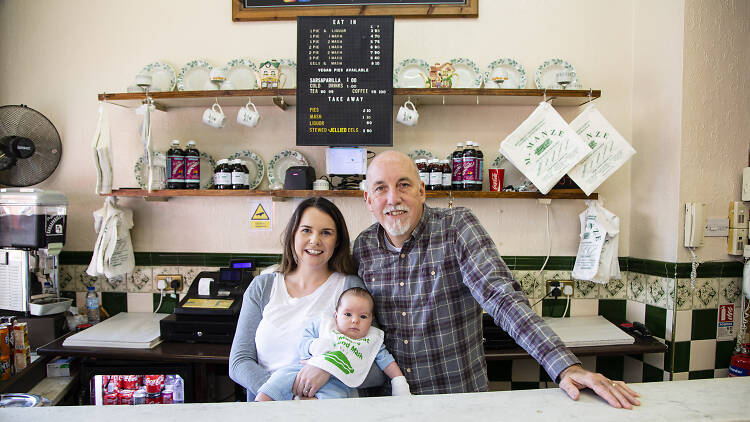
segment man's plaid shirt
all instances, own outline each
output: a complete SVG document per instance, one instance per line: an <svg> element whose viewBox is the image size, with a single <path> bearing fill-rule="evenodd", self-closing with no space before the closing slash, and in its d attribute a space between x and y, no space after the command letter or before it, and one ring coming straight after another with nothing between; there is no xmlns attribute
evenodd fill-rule
<svg viewBox="0 0 750 422"><path fill-rule="evenodd" d="M532 356L542 365L553 380L567 367L580 362L531 308L519 285L512 277L489 235L472 212L465 208L442 209L424 206L422 218L399 253L388 250L382 227L377 223L362 232L354 242L353 253L359 267L358 273L374 296L377 319L385 333L385 344L408 380L412 394L425 394L488 391L488 383L482 340L482 308Z"/></svg>

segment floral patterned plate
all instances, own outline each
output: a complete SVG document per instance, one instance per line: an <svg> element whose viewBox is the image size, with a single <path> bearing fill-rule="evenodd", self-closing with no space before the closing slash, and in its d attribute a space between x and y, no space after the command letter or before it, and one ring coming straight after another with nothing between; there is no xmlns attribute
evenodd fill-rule
<svg viewBox="0 0 750 422"><path fill-rule="evenodd" d="M450 61L454 68L456 73L456 78L452 83L451 88L481 88L483 81L483 76L475 62L467 58L455 58L450 60Z"/></svg>
<svg viewBox="0 0 750 422"><path fill-rule="evenodd" d="M547 60L540 65L537 70L535 76L535 82L538 89L563 89L563 87L558 84L556 78L557 72L565 70L572 72L573 79L570 85L573 86L580 86L576 72L573 66L566 61L558 58L553 58Z"/></svg>
<svg viewBox="0 0 750 422"><path fill-rule="evenodd" d="M242 150L228 157L229 160L238 159L246 160L248 171L249 189L256 189L260 184L265 174L265 165L261 157L253 152L246 150Z"/></svg>
<svg viewBox="0 0 750 422"><path fill-rule="evenodd" d="M157 61L145 65L141 70L139 74L146 74L152 76L152 84L148 91L152 92L166 92L173 91L176 83L176 74L174 69L171 65Z"/></svg>
<svg viewBox="0 0 750 422"><path fill-rule="evenodd" d="M242 58L238 58L230 61L226 64L227 76L227 81L230 81L233 86L233 89L257 89L257 68L255 64L248 59Z"/></svg>
<svg viewBox="0 0 750 422"><path fill-rule="evenodd" d="M181 69L177 78L177 87L179 91L192 91L205 90L208 81L210 83L210 72L213 67L203 60L193 60L184 65Z"/></svg>
<svg viewBox="0 0 750 422"><path fill-rule="evenodd" d="M280 70L282 75L285 75L281 82L280 88L285 89L295 89L297 80L297 67L296 62L292 59L280 59Z"/></svg>
<svg viewBox="0 0 750 422"><path fill-rule="evenodd" d="M437 157L432 153L426 150L421 149L417 149L412 151L408 153L408 156L414 161L418 159L436 159Z"/></svg>
<svg viewBox="0 0 750 422"><path fill-rule="evenodd" d="M522 65L511 58L500 58L489 64L485 73L485 88L523 89L526 87L526 72Z"/></svg>
<svg viewBox="0 0 750 422"><path fill-rule="evenodd" d="M394 70L393 75L393 87L400 88L427 88L430 86L429 77L429 65L426 61L419 59L413 58L402 60Z"/></svg>
<svg viewBox="0 0 750 422"><path fill-rule="evenodd" d="M283 150L275 155L268 163L268 174L269 184L271 189L279 189L283 188L287 169L294 166L309 166L308 162L304 156L300 152L293 150Z"/></svg>

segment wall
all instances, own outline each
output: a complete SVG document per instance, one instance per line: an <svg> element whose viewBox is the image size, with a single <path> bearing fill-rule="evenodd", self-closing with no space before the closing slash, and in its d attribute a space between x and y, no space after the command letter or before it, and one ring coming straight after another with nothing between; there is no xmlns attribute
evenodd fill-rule
<svg viewBox="0 0 750 422"><path fill-rule="evenodd" d="M238 56L259 60L296 56L295 22L256 22L232 23L229 0L216 7L200 0L108 2L86 1L52 2L9 1L0 2L1 59L0 104L24 103L42 112L55 124L62 137L65 152L58 170L39 187L64 191L70 200L68 250L91 250L95 237L90 213L101 206L102 200L92 193L94 181L88 145L96 125L97 110L96 93L124 91L144 64L160 59L172 64L177 70L190 59L203 58L218 66ZM395 62L411 56L437 62L456 57L471 57L482 69L498 57L513 57L525 67L530 88L537 66L548 57L563 57L576 67L584 86L603 90L603 96L595 103L625 137L631 140L632 42L632 5L626 2L582 0L569 2L526 1L520 2L481 1L479 19L396 20ZM137 251L236 252L280 252L278 223L272 233L248 233L248 200L239 198L182 198L163 203L147 203L140 199L122 199L121 204L134 209L136 226L131 235ZM470 139L480 143L490 163L496 156L500 141L532 111L531 107L456 106L452 107L423 106L417 128L395 127L394 148L406 152L426 146L438 156L446 156L458 142ZM170 139L196 140L200 149L219 159L244 148L256 151L267 161L281 149L294 147L294 109L283 112L274 107L262 107L263 120L256 129L248 129L233 122L220 131L200 124L201 108L180 109L154 115L152 132L156 149L166 150ZM494 201L463 199L456 204L473 208L505 255L546 255L545 209L532 200ZM141 153L138 136L140 119L130 110L108 105L117 165L116 186L136 186L131 168ZM584 208L583 201L552 201L552 255L574 255L577 249L578 213ZM629 255L630 165L626 165L598 190L608 207L622 218L621 255ZM355 235L373 221L359 198L337 199ZM322 174L324 166L323 148L299 148ZM284 222L294 206L294 201L273 203L276 221ZM570 107L559 109L566 119L573 119L579 110ZM446 200L430 200L431 205L445 206ZM228 108L231 117L238 109Z"/></svg>
<svg viewBox="0 0 750 422"><path fill-rule="evenodd" d="M679 203L692 202L705 202L707 218L726 218L730 201L741 200L741 168L750 165L748 158L750 151L750 120L748 120L750 81L747 74L750 67L750 4L746 1L709 2L692 0L686 2L685 13L684 67L682 109L682 140L680 154ZM695 251L701 261L726 259L726 238L710 237L705 239L705 246ZM678 247L678 261L689 261L691 256L685 248ZM678 246L683 244L681 234Z"/></svg>

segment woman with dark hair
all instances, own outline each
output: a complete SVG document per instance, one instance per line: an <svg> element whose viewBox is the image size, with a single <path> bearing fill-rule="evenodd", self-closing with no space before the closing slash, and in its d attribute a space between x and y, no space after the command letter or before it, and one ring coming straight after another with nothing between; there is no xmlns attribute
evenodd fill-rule
<svg viewBox="0 0 750 422"><path fill-rule="evenodd" d="M337 300L343 291L353 287L365 287L361 279L356 276L356 271L351 254L349 235L343 216L337 207L328 200L318 196L302 201L294 212L282 235L283 251L281 266L277 272L261 275L255 278L245 293L236 331L230 354L229 375L236 382L246 388L248 401L253 401L258 390L276 369L299 362L298 349L306 323L312 319L333 315ZM328 381L330 374L318 368L308 365L300 371L293 388L295 395L312 398L320 387ZM369 386L382 384L384 380L382 372L374 366L365 384Z"/></svg>

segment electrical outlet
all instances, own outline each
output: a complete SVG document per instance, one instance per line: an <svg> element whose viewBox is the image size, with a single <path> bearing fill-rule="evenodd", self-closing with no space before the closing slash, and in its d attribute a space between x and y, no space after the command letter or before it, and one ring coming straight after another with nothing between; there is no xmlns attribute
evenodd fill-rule
<svg viewBox="0 0 750 422"><path fill-rule="evenodd" d="M172 290L172 289L176 292L182 291L183 285L183 279L182 275L178 274L161 274L157 276L157 283L163 280L166 284L166 290ZM178 285L173 289L171 284L176 281Z"/></svg>
<svg viewBox="0 0 750 422"><path fill-rule="evenodd" d="M574 290L574 280L547 280L546 283L547 288L546 292L549 293L555 288L552 284L554 282L559 283L559 287L562 293L562 296L569 294L572 298Z"/></svg>

